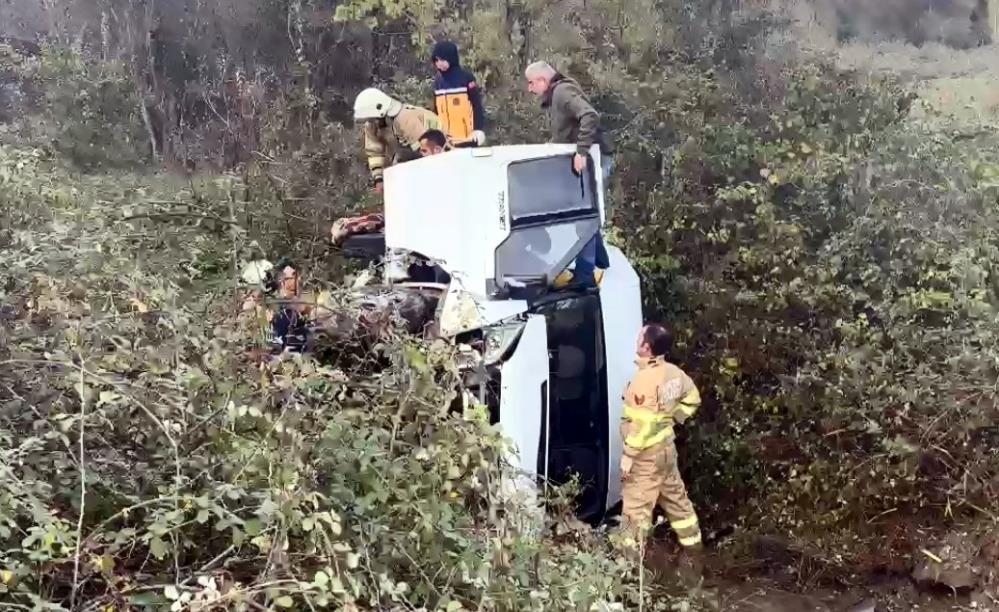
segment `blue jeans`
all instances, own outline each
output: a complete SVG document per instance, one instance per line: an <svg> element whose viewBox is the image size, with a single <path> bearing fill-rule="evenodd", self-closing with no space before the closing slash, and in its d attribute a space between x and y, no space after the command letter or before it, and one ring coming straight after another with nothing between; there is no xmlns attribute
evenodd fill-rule
<svg viewBox="0 0 999 612"><path fill-rule="evenodd" d="M593 276L596 268L606 269L610 265L609 258L599 228L598 232L583 248L577 256L575 261L573 277L575 281L581 284L594 284L595 280ZM605 200L605 212L608 208L608 201L606 195L608 181L613 169L613 161L610 156L601 156L601 167L604 184Z"/></svg>

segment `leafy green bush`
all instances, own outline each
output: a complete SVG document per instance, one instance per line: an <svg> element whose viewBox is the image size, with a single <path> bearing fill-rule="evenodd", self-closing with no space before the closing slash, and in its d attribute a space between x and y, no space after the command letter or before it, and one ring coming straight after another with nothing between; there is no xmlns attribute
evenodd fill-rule
<svg viewBox="0 0 999 612"><path fill-rule="evenodd" d="M621 173L627 196L617 211L615 235L641 270L650 312L675 327L679 340L674 354L711 393L707 409L689 433L689 471L696 497L720 519L738 502L752 501L754 525L812 537L833 528L866 535L870 519L883 513L902 512L908 521L928 508L937 517L994 506L994 482L999 460L990 446L994 437L994 332L989 324L998 302L989 261L996 244L995 134L939 132L905 120L913 97L892 83L869 82L811 63L787 72L780 104L728 97L715 79L688 78L657 117L675 144L659 175Z"/></svg>
<svg viewBox="0 0 999 612"><path fill-rule="evenodd" d="M453 414L450 406L459 381L448 345L427 345L395 333L368 359L320 363L298 356L260 367L246 354L259 341L239 313L232 263L258 254L252 236L231 215L246 187L235 180L193 185L161 181L149 186L125 174L74 178L41 153L0 148L0 190L17 211L0 225L5 247L0 253L0 473L6 485L0 499L0 598L16 605L71 609L133 606L150 609L223 609L290 608L463 610L620 609L640 597L639 578L626 559L584 530L565 529L560 513L552 516L547 527L563 526L558 540L530 526L523 505L504 485L511 474L501 460L504 440L476 411ZM673 601L661 596L654 610Z"/></svg>
<svg viewBox="0 0 999 612"><path fill-rule="evenodd" d="M496 448L495 432L439 412L447 398L425 382L429 373L397 359L388 369L289 363L263 379L237 356L253 334L224 325L234 314L233 276L240 259L283 251L313 265L313 279L340 278L344 267L322 246L328 222L344 212L378 204L367 192L358 131L348 120L350 92L312 90L342 68L393 80L387 87L410 102L427 100L426 38L454 37L485 90L493 143L545 140L542 113L523 89L523 64L543 56L580 81L599 108L616 144L611 240L622 246L643 277L648 318L661 319L678 333L673 357L705 390L706 405L683 439L685 472L707 529L740 519L750 530L787 532L832 548L835 535L876 550L887 542L880 516L910 523L994 513L997 476L995 333L996 134L919 126L907 116L914 98L897 84L837 70L822 60L791 56L768 44L774 22L712 3L594 1L581 10L574 5L363 1L344 4L339 17L387 16L392 26L371 29L355 56L337 46L364 26L332 22L314 2L297 3L277 28L311 17L296 66L271 66L279 91L262 96L258 155L239 174L184 183L120 175L71 177L43 152L7 151L0 166L0 186L13 206L0 208L5 359L21 359L4 381L6 466L43 460L44 470L25 471L10 509L19 585L47 600L67 602L73 586L111 598L168 583L183 591L205 573L243 595L275 580L289 580L274 597L320 595L316 579L335 585L314 513L335 512L358 567L338 578L363 605L390 605L397 583L405 581L411 602L430 606L495 598L495 608L523 606L525 592L563 602L574 583L596 585L588 597L630 601L635 587L615 558L589 539L566 547L544 539L541 565L531 565L537 541L498 539L510 563L480 579L474 571L488 554L489 486L460 478L445 489L452 465L464 477ZM135 143L137 103L121 72L51 51L43 89L61 118L86 91L84 121L50 124L66 135L58 151L88 168L143 158L109 144ZM95 478L82 529L115 553L111 578L83 563L84 581L72 580L79 500L76 379L89 362L88 430L109 437L88 442ZM439 445L433 461L414 458L393 419L401 396L419 404L413 417ZM430 547L418 527L428 520L445 526L449 538ZM142 503L141 514L100 525L127 506ZM448 380L446 356L434 351L433 374ZM240 520L197 522L202 509ZM39 545L58 548L45 562L30 558ZM450 429L474 439L483 456L471 451ZM20 545L33 525L50 534ZM181 481L176 483L171 438L177 443ZM421 575L406 556L435 565ZM399 338L390 347L432 351ZM109 534L135 528L117 545ZM102 417L126 430L99 429ZM389 412L357 410L356 400ZM176 512L178 495L193 504ZM365 515L349 514L361 498Z"/></svg>
<svg viewBox="0 0 999 612"><path fill-rule="evenodd" d="M78 53L57 47L46 47L34 75L38 86L44 93L45 112L42 127L49 144L64 157L87 171L102 168L127 168L141 165L150 158L149 137L143 126L141 111L142 99L125 64L109 62L94 64Z"/></svg>

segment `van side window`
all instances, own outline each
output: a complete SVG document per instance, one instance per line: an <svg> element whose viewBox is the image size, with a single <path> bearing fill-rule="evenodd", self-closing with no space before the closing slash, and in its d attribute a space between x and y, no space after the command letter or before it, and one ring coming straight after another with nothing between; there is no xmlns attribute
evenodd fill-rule
<svg viewBox="0 0 999 612"><path fill-rule="evenodd" d="M509 204L513 226L526 222L534 223L546 219L582 216L598 213L598 202L596 196L596 182L591 168L587 169L581 177L572 171L572 155L562 155L512 163L508 166Z"/></svg>

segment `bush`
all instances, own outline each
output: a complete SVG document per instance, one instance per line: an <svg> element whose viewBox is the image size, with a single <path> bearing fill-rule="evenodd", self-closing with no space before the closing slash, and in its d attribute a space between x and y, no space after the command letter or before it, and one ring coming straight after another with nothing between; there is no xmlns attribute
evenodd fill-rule
<svg viewBox="0 0 999 612"><path fill-rule="evenodd" d="M718 106L726 92L712 80L687 79L660 116L660 125L673 126L671 154L665 155L661 177L622 175L629 196L616 213L616 235L641 270L650 313L676 328L678 340L674 355L710 393L706 409L688 437L689 472L696 498L722 521L738 506L751 501L750 524L826 541L833 530L868 535L871 517L904 509L906 521L993 506L999 461L990 449L996 402L992 387L995 337L989 323L997 301L990 269L975 262L988 261L995 246L995 135L990 132L943 133L905 120L912 96L889 82L868 82L813 64L791 68L785 75L783 103L732 101Z"/></svg>
<svg viewBox="0 0 999 612"><path fill-rule="evenodd" d="M636 593L618 560L593 541L533 541L520 532L496 545L508 558L482 578L463 550L487 557L492 489L472 473L481 458L495 477L496 433L441 412L447 396L427 381L450 381L446 353L399 337L388 348L425 357L379 366L290 362L262 377L237 357L253 334L226 326L235 309L234 274L240 260L280 251L308 263L314 280L339 279L345 268L323 245L327 224L338 215L370 205L357 130L348 119L350 90L330 83L378 78L412 103L428 99L425 38L454 37L485 90L493 143L545 140L537 103L522 91L523 64L544 56L581 82L599 108L617 146L611 236L641 272L648 317L661 319L677 332L673 357L704 389L705 409L684 433L685 473L707 529L738 520L751 531L777 531L858 555L890 546L879 517L938 528L996 506L995 317L996 132L926 128L907 116L914 97L892 81L870 80L768 44L779 25L767 16L727 10L729 3L593 1L584 10L531 3L364 2L344 3L339 17L386 16L388 26L338 23L316 3L293 3L276 36L299 37L295 64L261 67L252 119L254 158L238 174L180 182L123 175L74 177L42 151L8 151L0 175L10 206L0 210L0 242L4 247L4 349L18 366L7 378L5 441L10 463L29 457L44 467L21 475L10 538L22 596L66 602L73 586L110 598L171 583L181 591L206 573L234 594L280 585L273 597L318 595L317 570L335 585L314 513L337 512L343 543L359 556L357 569L336 577L362 605L394 605L399 581L432 605L492 598L498 608L570 598L572 579L594 587L580 597L628 602ZM89 416L82 421L108 441L85 439L95 480L80 533L115 553L112 577L83 564L85 582L72 579L77 539L79 402L73 393L83 366ZM95 118L115 113L112 133L135 128L130 91L113 69L110 88L86 95L93 110L61 151L91 169L103 162L85 156ZM45 94L67 109L103 70L67 57ZM441 523L450 537L432 550L418 528L427 520ZM423 430L402 432L394 412L405 403ZM424 461L408 450L423 435L440 447ZM235 516L227 523L197 522L201 510ZM52 534L19 546L32 525ZM115 513L147 502L123 524ZM117 162L101 132L99 154ZM39 544L60 549L34 560ZM134 528L117 544L110 533Z"/></svg>
<svg viewBox="0 0 999 612"><path fill-rule="evenodd" d="M531 530L520 503L503 485L510 475L502 460L503 438L476 411L454 414L450 409L458 381L450 349L395 334L370 358L322 363L296 356L266 367L247 360L247 349L258 342L252 326L238 318L231 264L256 254L255 237L228 220L239 182L197 185L197 200L188 187L162 182L140 188L127 174L73 179L43 154L0 149L0 188L21 213L4 219L0 304L0 470L7 485L0 497L0 597L17 605L96 609L124 605L158 609L251 609L263 605L284 608L486 610L619 609L640 596L638 578L623 557L585 531L564 530L559 539ZM190 210L159 208L166 200ZM563 523L556 512L548 526Z"/></svg>
<svg viewBox="0 0 999 612"><path fill-rule="evenodd" d="M111 62L94 64L78 53L57 47L46 47L34 74L38 86L44 93L45 117L42 132L54 150L84 170L95 170L101 168L135 168L149 160L151 153L149 137L143 126L141 111L142 100L125 65Z"/></svg>

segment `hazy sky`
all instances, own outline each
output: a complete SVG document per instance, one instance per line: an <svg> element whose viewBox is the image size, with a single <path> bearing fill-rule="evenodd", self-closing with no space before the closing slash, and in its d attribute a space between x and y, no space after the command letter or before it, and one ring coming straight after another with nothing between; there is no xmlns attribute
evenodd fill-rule
<svg viewBox="0 0 999 612"><path fill-rule="evenodd" d="M942 42L960 47L974 46L976 41L969 17L978 3L984 4L987 0L771 0L774 4L787 6L792 3L802 4L817 17L817 25L861 41L894 39L917 43L931 41ZM79 31L81 15L90 20L99 13L102 0L49 0L55 14L46 14L41 0L0 0L0 34L30 39L46 31L54 24L65 24L69 15L72 22L71 31ZM162 8L185 0L149 0ZM133 5L142 4L141 0L125 0ZM993 5L999 5L999 0L992 0Z"/></svg>

